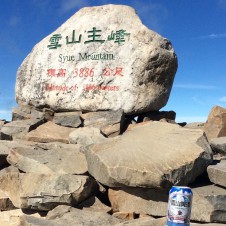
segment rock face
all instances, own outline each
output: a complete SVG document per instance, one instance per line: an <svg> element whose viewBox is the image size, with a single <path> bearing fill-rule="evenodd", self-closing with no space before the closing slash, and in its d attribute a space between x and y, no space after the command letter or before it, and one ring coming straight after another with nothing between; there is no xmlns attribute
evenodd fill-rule
<svg viewBox="0 0 226 226"><path fill-rule="evenodd" d="M58 205L63 204L73 205L78 203L82 201L92 195L92 192L95 192L95 182L90 177L86 176L75 175L65 174L47 174L29 173L25 174L13 173L9 173L5 174L0 174L0 189L6 194L10 197L10 199L15 206L22 209L33 209L38 210L47 211L52 209Z"/></svg>
<svg viewBox="0 0 226 226"><path fill-rule="evenodd" d="M210 181L216 184L226 187L226 160L222 160L221 162L215 165L212 165L208 166L207 170Z"/></svg>
<svg viewBox="0 0 226 226"><path fill-rule="evenodd" d="M61 173L68 174L66 173L75 174L84 174L88 172L87 163L84 154L79 151L79 148L76 144L72 147L62 148L58 148L47 150L35 147L25 148L15 148L10 150L7 160L11 165L13 165L22 171L28 173L34 172L45 173Z"/></svg>
<svg viewBox="0 0 226 226"><path fill-rule="evenodd" d="M197 176L201 174L212 161L212 151L206 139L203 135L203 131L195 129L184 129L179 126L168 123L152 122L139 127L134 128L115 140L100 144L95 144L87 147L85 152L88 165L88 172L100 182L111 187L118 187L124 185L128 186L141 187L169 188L172 185L185 185L193 181Z"/></svg>
<svg viewBox="0 0 226 226"><path fill-rule="evenodd" d="M58 142L69 143L69 135L74 129L61 126L60 126L50 121L40 126L36 129L30 132L26 135L26 139L29 141L41 142L45 143L46 142Z"/></svg>
<svg viewBox="0 0 226 226"><path fill-rule="evenodd" d="M177 57L169 41L143 25L133 9L127 6L117 5L104 5L106 6L91 7L83 8L74 15L61 26L35 46L31 52L26 58L18 70L16 84L16 98L18 102L24 103L38 107L44 106L48 106L54 110L79 110L86 111L109 110L117 110L121 109L127 114L161 109L167 103L177 68Z"/></svg>
<svg viewBox="0 0 226 226"><path fill-rule="evenodd" d="M193 194L193 202L191 215L191 219L195 221L204 222L216 222L225 223L226 221L226 190L220 187L218 187L213 185L209 185L207 186L200 187L194 188L192 188Z"/></svg>
<svg viewBox="0 0 226 226"><path fill-rule="evenodd" d="M210 113L209 113L207 122L205 123L204 130L206 134L209 141L214 138L226 136L226 109L219 106L216 106L212 108Z"/></svg>
<svg viewBox="0 0 226 226"><path fill-rule="evenodd" d="M226 155L226 136L222 137L216 138L213 138L210 142L210 144L214 152L219 153Z"/></svg>

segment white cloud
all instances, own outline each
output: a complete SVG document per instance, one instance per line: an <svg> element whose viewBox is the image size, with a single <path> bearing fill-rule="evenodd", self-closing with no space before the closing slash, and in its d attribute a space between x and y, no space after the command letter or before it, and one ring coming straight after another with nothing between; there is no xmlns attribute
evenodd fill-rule
<svg viewBox="0 0 226 226"><path fill-rule="evenodd" d="M16 16L12 16L9 20L9 24L11 27L15 27L16 26L20 23L21 19L20 18Z"/></svg>
<svg viewBox="0 0 226 226"><path fill-rule="evenodd" d="M222 97L219 99L219 101L224 102L226 102L226 96Z"/></svg>
<svg viewBox="0 0 226 226"><path fill-rule="evenodd" d="M85 6L89 5L87 0L66 0L68 1L63 0L61 4L61 8L60 9L61 13L65 13L73 9L77 9L75 8L79 9Z"/></svg>
<svg viewBox="0 0 226 226"><path fill-rule="evenodd" d="M174 87L172 88L177 88L190 89L209 90L213 90L218 88L215 86L208 85L196 84L176 84L172 86Z"/></svg>
<svg viewBox="0 0 226 226"><path fill-rule="evenodd" d="M226 38L226 33L221 33L219 34L211 34L198 37L195 39L213 39Z"/></svg>

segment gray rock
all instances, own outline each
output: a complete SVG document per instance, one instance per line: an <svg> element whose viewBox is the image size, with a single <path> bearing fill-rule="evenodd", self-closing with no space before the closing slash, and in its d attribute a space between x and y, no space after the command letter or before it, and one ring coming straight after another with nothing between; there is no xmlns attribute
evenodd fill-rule
<svg viewBox="0 0 226 226"><path fill-rule="evenodd" d="M84 122L84 126L89 126L95 127L100 129L103 134L107 136L118 135L120 134L123 127L124 127L124 123L125 119L124 116L124 112L121 110L117 110L119 111L110 111L90 112L82 115Z"/></svg>
<svg viewBox="0 0 226 226"><path fill-rule="evenodd" d="M53 122L59 125L68 127L72 127L76 128L80 126L82 124L81 117L80 119L81 112L62 112L60 113L55 113L54 115Z"/></svg>
<svg viewBox="0 0 226 226"><path fill-rule="evenodd" d="M216 184L226 187L226 179L225 181L226 175L226 160L221 160L220 163L216 164L217 165L212 165L208 166L207 170L209 179L210 179L210 181L214 183L215 184Z"/></svg>
<svg viewBox="0 0 226 226"><path fill-rule="evenodd" d="M89 145L95 143L100 143L106 141L107 137L106 139L100 132L100 129L92 127L81 127L83 128L78 128L72 131L69 135L69 142L72 144L79 144L83 146Z"/></svg>
<svg viewBox="0 0 226 226"><path fill-rule="evenodd" d="M110 202L114 212L126 212L138 214L149 215L157 217L165 216L167 212L168 198L168 192L167 192L160 190L155 189L133 188L121 188L119 189L109 189L108 193Z"/></svg>
<svg viewBox="0 0 226 226"><path fill-rule="evenodd" d="M20 147L25 148L31 145L36 145L32 142L30 142L22 140L14 141L0 140L0 169L2 169L8 166L9 165L6 159L9 153L9 150L16 147Z"/></svg>
<svg viewBox="0 0 226 226"><path fill-rule="evenodd" d="M210 142L210 144L214 152L219 153L226 155L226 137L220 137L216 138L213 138Z"/></svg>
<svg viewBox="0 0 226 226"><path fill-rule="evenodd" d="M60 126L50 121L40 126L36 129L30 132L26 135L26 139L29 141L40 142L46 143L44 142L56 142L69 143L69 134L75 129L71 128Z"/></svg>
<svg viewBox="0 0 226 226"><path fill-rule="evenodd" d="M16 82L16 101L24 102L37 107L44 106L48 106L55 111L74 110L91 111L122 110L127 114L157 110L161 108L167 103L177 68L177 58L170 42L142 24L135 12L135 10L128 6L118 5L106 5L95 7L87 7L80 10L51 34L49 35L36 45L21 65L18 70ZM101 15L101 20L96 21Z"/></svg>
<svg viewBox="0 0 226 226"><path fill-rule="evenodd" d="M103 184L112 187L120 187L123 185L136 187L163 188L168 188L173 185L185 185L193 181L199 175L206 170L206 168L212 161L212 151L206 139L203 135L203 131L195 129L186 129L174 124L158 122L151 122L134 128L127 132L117 139L107 142L99 144L94 144L87 147L85 153L88 165L88 171L94 178Z"/></svg>
<svg viewBox="0 0 226 226"><path fill-rule="evenodd" d="M64 225L71 226L81 226L79 225L88 226L94 225L103 226L111 226L116 224L120 222L121 221L108 214L103 212L97 211L82 210L67 206L59 206L49 212L46 218L48 220L52 220L53 222L60 223L64 223Z"/></svg>
<svg viewBox="0 0 226 226"><path fill-rule="evenodd" d="M191 213L191 219L195 221L202 222L212 222L225 223L226 221L226 190L220 187L218 187L214 185L209 185L207 186L198 187L196 188L192 188L193 194L193 199Z"/></svg>
<svg viewBox="0 0 226 226"><path fill-rule="evenodd" d="M3 126L1 129L1 139L4 140L12 140L17 138L22 139L23 139L28 132L33 130L37 128L39 126L44 123L44 121L39 119L27 119L29 120L25 120L13 121L4 125Z"/></svg>
<svg viewBox="0 0 226 226"><path fill-rule="evenodd" d="M50 174L28 173L24 174L14 173L8 173L6 174L0 174L0 189L6 194L10 197L10 199L15 206L22 209L30 209L42 211L48 211L61 204L74 205L86 199L94 193L95 193L96 184L94 180L87 176L74 175L66 174Z"/></svg>
<svg viewBox="0 0 226 226"><path fill-rule="evenodd" d="M73 147L58 148L47 150L35 147L19 148L15 148L10 150L7 160L10 164L16 167L22 171L28 173L32 172L35 173L35 172L48 174L49 173L80 174L84 174L88 171L86 159L84 154L79 151L79 145L73 145Z"/></svg>

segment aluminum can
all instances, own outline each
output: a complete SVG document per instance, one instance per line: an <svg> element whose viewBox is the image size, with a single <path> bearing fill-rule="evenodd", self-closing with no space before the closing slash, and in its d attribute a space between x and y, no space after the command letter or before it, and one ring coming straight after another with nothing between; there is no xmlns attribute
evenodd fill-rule
<svg viewBox="0 0 226 226"><path fill-rule="evenodd" d="M168 210L167 221L167 226L190 226L190 219L192 202L192 198L193 194L191 189L188 187L173 186L169 192Z"/></svg>

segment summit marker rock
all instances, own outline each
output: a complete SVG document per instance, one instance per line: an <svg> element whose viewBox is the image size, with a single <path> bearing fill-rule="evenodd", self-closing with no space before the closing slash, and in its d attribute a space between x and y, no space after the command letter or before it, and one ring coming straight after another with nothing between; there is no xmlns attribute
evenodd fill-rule
<svg viewBox="0 0 226 226"><path fill-rule="evenodd" d="M105 5L96 7L87 7L80 10L52 33L46 37L35 46L20 66L18 70L16 82L16 98L19 103L27 104L37 107L47 106L56 111L80 111L123 110L126 114L130 114L155 110L159 110L167 103L177 68L177 58L170 42L142 24L134 9L128 6L118 5Z"/></svg>

